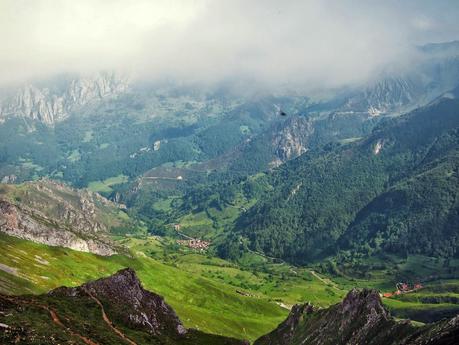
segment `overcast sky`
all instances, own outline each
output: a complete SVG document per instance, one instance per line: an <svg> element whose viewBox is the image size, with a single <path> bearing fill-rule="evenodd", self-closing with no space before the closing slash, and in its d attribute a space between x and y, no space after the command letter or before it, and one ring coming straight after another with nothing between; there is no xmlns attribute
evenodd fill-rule
<svg viewBox="0 0 459 345"><path fill-rule="evenodd" d="M286 1L214 0L163 1L93 0L0 0L0 84L24 81L31 78L42 78L65 72L89 73L103 69L114 69L131 73L134 77L152 80L168 78L182 82L195 82L212 83L230 79L250 80L265 85L290 85L294 87L329 87L363 81L385 66L410 60L413 53L411 48L418 43L459 40L459 1L423 0L404 1L400 0L371 1L321 0Z"/></svg>

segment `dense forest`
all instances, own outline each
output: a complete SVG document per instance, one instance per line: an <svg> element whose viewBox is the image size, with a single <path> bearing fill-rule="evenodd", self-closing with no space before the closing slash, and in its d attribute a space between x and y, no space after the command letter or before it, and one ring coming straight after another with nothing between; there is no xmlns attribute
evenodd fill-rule
<svg viewBox="0 0 459 345"><path fill-rule="evenodd" d="M251 249L295 262L306 262L342 251L350 250L367 254L373 254L379 251L392 252L405 255L409 253L448 257L456 257L458 245L458 182L459 142L458 130L459 122L459 100L444 98L407 115L386 120L377 126L369 137L349 144L329 144L317 150L311 151L294 160L283 165L270 176L270 183L275 187L246 212L241 214L236 222L235 229L228 238L241 243L241 238L247 238ZM227 241L222 244L221 253L228 253L234 245Z"/></svg>
<svg viewBox="0 0 459 345"><path fill-rule="evenodd" d="M44 177L63 180L77 187L86 187L91 181L101 181L114 176L122 175L132 178L139 176L148 170L166 163L181 161L200 162L214 158L236 146L252 135L258 134L269 122L270 114L260 111L247 114L247 103L242 106L227 104L224 98L210 101L203 107L192 106L178 96L169 100L167 104L158 106L148 94L141 94L140 100L130 95L96 104L90 104L78 110L78 116L72 116L51 126L23 117L14 117L6 119L0 127L0 176L16 175L16 182ZM175 106L179 110L175 113L161 114L167 110L171 112ZM13 143L11 139L12 134L15 138Z"/></svg>

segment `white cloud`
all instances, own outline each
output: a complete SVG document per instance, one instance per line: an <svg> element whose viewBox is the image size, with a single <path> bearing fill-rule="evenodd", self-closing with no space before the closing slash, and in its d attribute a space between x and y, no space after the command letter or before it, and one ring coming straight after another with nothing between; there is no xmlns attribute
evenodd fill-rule
<svg viewBox="0 0 459 345"><path fill-rule="evenodd" d="M129 71L138 77L148 79L169 78L183 82L198 82L211 83L229 79L243 79L269 86L282 85L312 88L326 86L337 86L364 80L385 65L404 59L409 55L409 47L420 40L420 33L435 39L435 33L428 30L441 30L443 37L455 28L456 24L434 25L439 14L431 10L436 3L431 1L409 1L403 6L397 1L378 2L374 1L271 1L223 1L187 1L157 0L153 1L91 0L68 1L36 0L0 0L0 84L66 72L91 72L102 69L119 69ZM454 3L448 2L442 6L454 13L459 12Z"/></svg>

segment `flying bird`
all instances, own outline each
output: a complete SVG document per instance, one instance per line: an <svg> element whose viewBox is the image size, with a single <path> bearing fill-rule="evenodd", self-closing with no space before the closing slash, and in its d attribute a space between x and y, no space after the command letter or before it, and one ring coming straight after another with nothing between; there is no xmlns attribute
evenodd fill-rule
<svg viewBox="0 0 459 345"><path fill-rule="evenodd" d="M281 108L281 107L275 104L274 106L277 111L278 115L283 116L287 116L287 113L284 112Z"/></svg>

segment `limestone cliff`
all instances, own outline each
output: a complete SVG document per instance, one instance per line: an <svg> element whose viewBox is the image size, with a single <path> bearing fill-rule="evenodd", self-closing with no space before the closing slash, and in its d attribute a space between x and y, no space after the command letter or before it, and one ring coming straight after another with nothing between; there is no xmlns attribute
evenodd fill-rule
<svg viewBox="0 0 459 345"><path fill-rule="evenodd" d="M53 181L43 180L19 185L0 185L0 231L9 235L53 246L60 246L86 252L90 252L101 255L111 255L117 252L116 247L108 237L111 227L122 223L122 219L118 219L120 210L118 206L97 194L84 190L77 190Z"/></svg>
<svg viewBox="0 0 459 345"><path fill-rule="evenodd" d="M95 76L90 78L82 78L74 79L66 83L64 88L57 90L51 90L45 87L40 88L34 85L27 85L18 90L14 96L5 98L0 104L0 118L15 117L21 117L39 121L48 125L51 125L66 118L78 107L93 102L117 96L128 89L127 79L118 77L115 73L100 73Z"/></svg>

